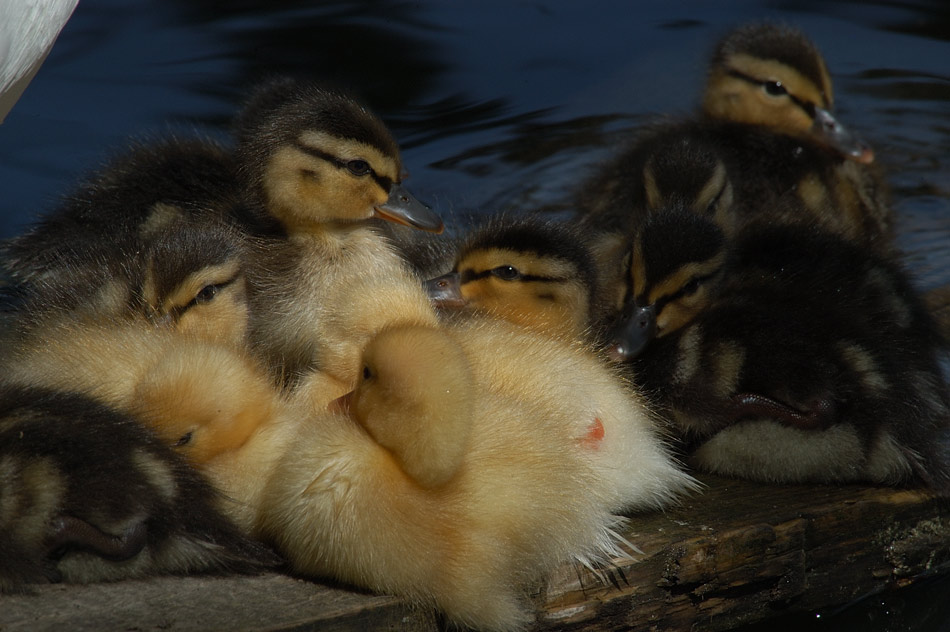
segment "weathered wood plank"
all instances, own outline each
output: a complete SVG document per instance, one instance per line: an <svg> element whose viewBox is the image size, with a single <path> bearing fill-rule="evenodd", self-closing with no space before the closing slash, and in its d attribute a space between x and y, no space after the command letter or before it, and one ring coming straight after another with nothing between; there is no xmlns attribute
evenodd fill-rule
<svg viewBox="0 0 950 632"><path fill-rule="evenodd" d="M537 630L722 630L786 612L810 610L851 601L857 597L950 570L950 505L921 492L852 486L770 486L706 476L707 490L667 512L635 517L625 535L644 552L619 561L606 584L587 570L566 566L536 598L540 611ZM95 629L176 630L334 630L396 629L424 632L439 630L437 617L390 597L369 595L274 574L257 577L169 578L87 586L40 586L34 595L0 597L0 630Z"/></svg>
<svg viewBox="0 0 950 632"><path fill-rule="evenodd" d="M706 630L723 630L785 612L809 610L841 603L950 568L950 522L942 518L948 505L921 492L857 487L770 486L706 477L710 489L673 511L636 522L628 536L646 553L635 561L618 563L623 580L619 585L603 586L588 575L563 576L549 587L541 628L579 630L627 629L638 630L699 628Z"/></svg>

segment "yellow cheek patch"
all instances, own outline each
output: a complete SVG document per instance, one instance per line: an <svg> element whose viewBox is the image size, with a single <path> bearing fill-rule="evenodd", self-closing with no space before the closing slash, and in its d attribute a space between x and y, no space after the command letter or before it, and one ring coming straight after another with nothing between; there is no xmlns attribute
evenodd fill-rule
<svg viewBox="0 0 950 632"><path fill-rule="evenodd" d="M310 147L331 155L343 162L348 162L352 160L365 160L377 175L394 181L399 181L401 165L397 157L387 156L376 147L350 139L338 138L324 132L304 131L298 138L298 142L305 147Z"/></svg>
<svg viewBox="0 0 950 632"><path fill-rule="evenodd" d="M204 340L237 346L243 345L246 338L249 316L243 281L238 285L233 284L222 290L211 303L194 306L185 312L175 327L176 331Z"/></svg>
<svg viewBox="0 0 950 632"><path fill-rule="evenodd" d="M708 261L690 263L683 265L651 290L648 295L649 304L654 304L664 297L672 296L693 279L709 276L722 266L725 255L721 253Z"/></svg>
<svg viewBox="0 0 950 632"><path fill-rule="evenodd" d="M312 230L315 226L325 222L362 220L374 216L374 207L388 200L389 193L371 174L355 175L342 164L355 160L364 160L376 175L394 182L399 180L400 164L397 157L387 156L373 146L348 139L340 139L324 133L306 131L297 139L300 147L289 145L276 151L265 169L263 186L270 210L290 232ZM306 152L310 148L327 158Z"/></svg>
<svg viewBox="0 0 950 632"><path fill-rule="evenodd" d="M693 295L667 304L657 316L656 322L657 328L657 338L678 330L692 321L706 303L706 293L701 290Z"/></svg>
<svg viewBox="0 0 950 632"><path fill-rule="evenodd" d="M235 279L240 274L240 262L235 259L218 265L206 267L191 274L171 293L167 296L158 310L164 315L184 308L190 304L204 287L211 285L223 285Z"/></svg>
<svg viewBox="0 0 950 632"><path fill-rule="evenodd" d="M703 106L709 114L717 118L751 124L763 125L789 133L802 134L809 131L813 123L812 118L788 97L773 97L765 93L761 86L731 75L720 69L711 74L707 86ZM793 68L772 60L767 60L744 54L736 54L726 60L726 66L758 81L778 81L785 87L786 91L801 101L809 102L829 110L833 104L830 79L823 65L821 85L817 85Z"/></svg>
<svg viewBox="0 0 950 632"><path fill-rule="evenodd" d="M631 275L633 294L634 297L641 295L646 289L647 285L646 274L646 267L642 252L642 243L640 237L638 236L634 245L632 261L630 273Z"/></svg>

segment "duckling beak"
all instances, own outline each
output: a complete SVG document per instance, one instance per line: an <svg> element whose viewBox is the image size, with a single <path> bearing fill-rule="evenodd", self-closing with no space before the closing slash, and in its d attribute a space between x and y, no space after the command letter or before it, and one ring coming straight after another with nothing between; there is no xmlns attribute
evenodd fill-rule
<svg viewBox="0 0 950 632"><path fill-rule="evenodd" d="M625 307L617 323L612 332L606 350L609 359L614 362L621 362L628 361L638 356L648 344L656 336L656 315L654 305L639 307L632 300Z"/></svg>
<svg viewBox="0 0 950 632"><path fill-rule="evenodd" d="M452 272L429 280L424 283L424 288L431 302L441 308L456 308L463 307L467 302L461 292L460 275L456 272Z"/></svg>
<svg viewBox="0 0 950 632"><path fill-rule="evenodd" d="M834 149L849 158L863 164L870 164L874 159L874 153L871 147L860 138L852 133L834 118L832 114L826 110L816 107L812 132Z"/></svg>
<svg viewBox="0 0 950 632"><path fill-rule="evenodd" d="M440 217L410 194L401 184L395 183L391 186L388 200L375 208L376 214L380 218L422 230L439 234L444 231L444 225Z"/></svg>

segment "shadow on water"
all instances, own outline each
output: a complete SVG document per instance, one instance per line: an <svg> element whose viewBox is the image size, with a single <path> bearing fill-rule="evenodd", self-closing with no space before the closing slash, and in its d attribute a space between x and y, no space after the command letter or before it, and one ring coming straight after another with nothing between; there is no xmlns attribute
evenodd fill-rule
<svg viewBox="0 0 950 632"><path fill-rule="evenodd" d="M446 29L419 16L420 3L371 0L327 2L279 1L271 3L179 0L176 4L180 13L174 17L182 25L202 28L218 35L228 59L236 67L224 84L193 86L197 90L235 102L240 100L248 86L279 71L288 74L317 77L358 93L383 114L418 103L449 67L434 34L445 34ZM213 123L225 125L227 121L218 120Z"/></svg>

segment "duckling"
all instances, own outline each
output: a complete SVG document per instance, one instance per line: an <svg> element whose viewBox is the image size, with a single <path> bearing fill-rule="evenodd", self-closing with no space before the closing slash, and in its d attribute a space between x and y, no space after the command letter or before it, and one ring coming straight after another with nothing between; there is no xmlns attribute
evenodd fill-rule
<svg viewBox="0 0 950 632"><path fill-rule="evenodd" d="M946 344L901 265L835 235L807 226L761 226L743 233L729 246L714 223L691 214L693 224L678 221L671 213L656 217L657 241L673 252L689 253L679 268L671 268L664 256L642 250L643 279L660 279L652 296L697 295L705 307L686 324L651 342L629 365L641 387L657 394L680 433L695 447L692 462L705 470L775 482L862 480L895 485L917 477L940 495L950 494L950 401L936 355ZM654 261L670 273L653 275L650 268ZM708 241L705 258L695 243Z"/></svg>
<svg viewBox="0 0 950 632"><path fill-rule="evenodd" d="M581 189L576 204L587 213L581 221L589 227L630 232L647 212L677 202L676 196L691 197L694 208L704 211L712 201L720 225L730 236L747 224L762 221L816 223L857 243L868 244L884 254L893 247L893 218L880 171L872 165L873 151L841 126L829 113L833 104L830 77L818 49L799 31L769 24L754 24L736 29L721 41L712 57L700 117L656 124L645 128L628 148L600 169ZM681 161L689 166L684 174L675 170ZM781 204L785 197L796 198L801 203ZM729 180L725 188L716 183Z"/></svg>
<svg viewBox="0 0 950 632"><path fill-rule="evenodd" d="M269 419L272 407L270 389L257 384L254 376L263 371L258 362L240 347L166 329L157 329L146 322L105 320L98 322L67 321L43 329L43 345L23 346L5 357L5 378L20 384L82 394L133 417L153 430L159 438L182 453L192 464L201 465L223 453L239 448L265 419ZM208 383L217 384L214 391L207 387Z"/></svg>
<svg viewBox="0 0 950 632"><path fill-rule="evenodd" d="M25 233L5 243L2 249L3 264L12 279L18 282L57 281L65 285L77 281L122 278L129 264L154 235L182 218L198 224L204 218L227 219L238 212L240 195L233 156L227 148L211 139L170 136L134 141L128 149L114 154L103 167L91 173L50 213L42 218Z"/></svg>
<svg viewBox="0 0 950 632"><path fill-rule="evenodd" d="M812 138L849 158L861 163L871 163L874 159L873 150L841 125L830 112L833 107L832 82L823 57L815 45L800 30L768 23L753 23L734 29L719 42L712 56L703 99L703 110L706 115L715 119L765 126L788 135Z"/></svg>
<svg viewBox="0 0 950 632"><path fill-rule="evenodd" d="M885 252L893 240L893 215L880 171L871 165L875 156L870 147L844 127L831 113L834 104L831 81L823 58L815 45L797 29L759 22L737 28L722 39L713 54L703 100L703 112L709 118L746 125L761 126L785 136L802 139L807 143L778 154L780 158L801 155L812 162L812 173L804 170L794 190L809 212L834 231L850 239L867 242ZM827 150L824 155L817 152L810 158L808 140ZM763 152L756 155L764 159L767 155Z"/></svg>
<svg viewBox="0 0 950 632"><path fill-rule="evenodd" d="M351 97L313 84L283 78L260 87L247 103L236 122L238 144L236 150L251 216L277 223L271 233L258 233L263 243L251 272L251 338L256 350L291 377L317 367L346 383L355 380L360 350L373 333L394 320L434 324L436 317L418 282L403 259L369 220L379 218L434 232L443 230L441 219L407 193L401 182L402 167L397 144L381 121Z"/></svg>
<svg viewBox="0 0 950 632"><path fill-rule="evenodd" d="M275 566L279 559L262 545L246 537L218 510L219 495L203 477L130 417L81 395L6 383L0 386L0 583L0 593L26 591L29 584L59 581L87 583L170 573L229 572L258 572Z"/></svg>
<svg viewBox="0 0 950 632"><path fill-rule="evenodd" d="M598 267L580 232L571 225L536 216L507 217L497 216L471 232L458 250L452 271L427 281L425 286L430 299L443 308L467 307L482 312L488 312L539 332L580 340L594 337L604 310Z"/></svg>
<svg viewBox="0 0 950 632"><path fill-rule="evenodd" d="M118 262L113 256L120 253L102 254L114 265L113 272L83 274L77 271L70 277L40 278L18 284L19 297L4 316L10 324L5 335L6 354L10 349L45 344L48 330L69 322L76 328L80 322L138 320L159 328L235 345L245 345L249 319L244 272L245 249L242 238L226 224L214 222L193 222L185 218L178 218L141 243L135 257Z"/></svg>
<svg viewBox="0 0 950 632"><path fill-rule="evenodd" d="M398 325L381 330L365 348L355 390L328 403L322 375L290 392L279 392L277 413L272 423L264 424L238 452L210 463L205 471L226 496L234 500L231 516L248 530L277 547L297 572L332 578L409 598L415 604L439 607L452 621L485 629L513 629L530 621L525 599L526 588L560 564L574 559L592 565L622 554L616 530L623 524L616 511L662 507L696 485L672 460L643 401L594 356L572 345L499 320L474 318L446 327Z"/></svg>
<svg viewBox="0 0 950 632"><path fill-rule="evenodd" d="M638 356L654 339L675 334L697 317L717 298L719 289L726 277L729 242L720 227L712 218L697 214L680 203L650 214L635 233L621 274L622 306L607 336L606 353L612 360L622 362Z"/></svg>

